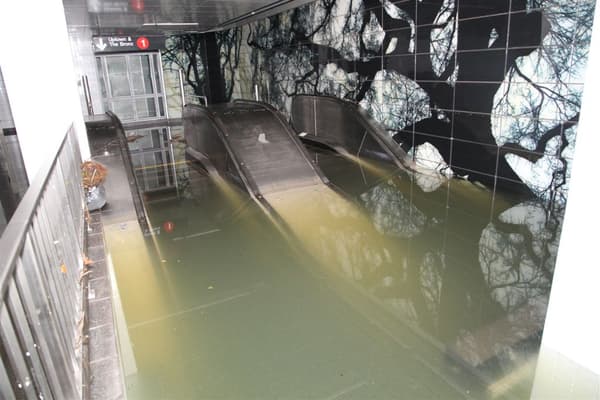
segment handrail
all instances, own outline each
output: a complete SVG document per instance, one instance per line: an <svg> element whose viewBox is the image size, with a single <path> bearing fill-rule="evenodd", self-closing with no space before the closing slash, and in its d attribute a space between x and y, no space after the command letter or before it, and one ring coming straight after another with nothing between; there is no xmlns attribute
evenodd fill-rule
<svg viewBox="0 0 600 400"><path fill-rule="evenodd" d="M119 118L112 111L108 111L107 114L111 120L117 132L117 138L118 138L123 161L130 186L134 208L136 212L136 217L145 236L152 232L148 223L147 214L144 204L142 195L140 191L140 186L138 182L128 146L124 127Z"/></svg>
<svg viewBox="0 0 600 400"><path fill-rule="evenodd" d="M82 309L79 279L83 262L84 200L80 166L81 158L75 129L72 125L62 140L55 155L45 162L30 186L0 239L0 295L0 368L0 398L81 398L81 383L80 356L77 350L77 341L81 339L77 327Z"/></svg>
<svg viewBox="0 0 600 400"><path fill-rule="evenodd" d="M187 104L185 107L204 113L209 120L215 125L215 131L219 137L229 155L231 160L239 175L245 188L250 195L260 197L262 196L256 184L247 170L238 159L237 155L233 150L229 141L225 133L226 131L222 123L208 108L194 104Z"/></svg>
<svg viewBox="0 0 600 400"><path fill-rule="evenodd" d="M47 160L43 165L26 192L17 209L11 218L0 239L0 254L2 254L2 259L0 259L0 294L4 297L6 291L7 279L14 271L16 267L13 263L18 254L22 250L25 235L33 218L36 209L39 203L43 193L43 189L49 181L51 175L50 173L58 161L58 155L64 146L68 136L68 132L60 143L59 150L53 158Z"/></svg>
<svg viewBox="0 0 600 400"><path fill-rule="evenodd" d="M401 149L400 145L391 138L378 122L373 119L366 110L359 106L357 102L332 96L298 95L294 97L294 102L304 99L309 99L315 102L330 102L335 104L342 110L349 113L356 122L366 130L363 136L363 142L367 133L381 148L390 160L400 168L406 170L410 170L412 166L405 151ZM326 144L335 150L342 145L329 140ZM359 148L356 156L359 155L361 148ZM305 137L305 140L312 140L311 138Z"/></svg>

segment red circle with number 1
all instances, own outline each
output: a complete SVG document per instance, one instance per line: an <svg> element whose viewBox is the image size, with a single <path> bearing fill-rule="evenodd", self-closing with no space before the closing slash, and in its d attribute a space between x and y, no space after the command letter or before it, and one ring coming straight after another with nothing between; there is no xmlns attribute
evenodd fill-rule
<svg viewBox="0 0 600 400"><path fill-rule="evenodd" d="M136 45L139 49L144 50L148 49L150 44L150 43L147 37L143 36L140 36L136 41Z"/></svg>

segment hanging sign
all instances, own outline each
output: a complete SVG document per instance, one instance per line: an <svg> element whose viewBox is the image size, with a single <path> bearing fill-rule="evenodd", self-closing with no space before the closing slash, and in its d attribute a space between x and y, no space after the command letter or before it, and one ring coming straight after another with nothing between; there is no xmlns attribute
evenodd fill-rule
<svg viewBox="0 0 600 400"><path fill-rule="evenodd" d="M150 50L160 50L164 49L165 39L163 36L156 36L148 37L146 36L125 35L121 36L96 36L92 38L92 42L94 53L132 52Z"/></svg>

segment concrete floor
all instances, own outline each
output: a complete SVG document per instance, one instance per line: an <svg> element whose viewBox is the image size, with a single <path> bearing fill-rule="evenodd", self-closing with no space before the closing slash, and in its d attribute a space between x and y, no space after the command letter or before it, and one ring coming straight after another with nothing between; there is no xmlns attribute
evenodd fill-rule
<svg viewBox="0 0 600 400"><path fill-rule="evenodd" d="M92 400L125 399L124 379L119 355L117 334L113 304L113 297L119 293L113 293L114 284L111 280L109 255L107 256L104 237L104 225L132 219L136 221L136 216L115 130L101 123L97 126L88 127L88 136L92 153L92 159L101 163L107 167L108 173L105 183L107 204L100 210L91 212L87 237L87 256L93 263L89 268L90 272L87 283L88 305L88 331L89 387L84 396Z"/></svg>

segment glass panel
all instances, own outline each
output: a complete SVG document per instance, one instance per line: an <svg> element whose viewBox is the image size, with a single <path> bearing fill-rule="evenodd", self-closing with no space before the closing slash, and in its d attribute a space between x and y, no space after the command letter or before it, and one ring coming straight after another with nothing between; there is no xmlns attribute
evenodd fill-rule
<svg viewBox="0 0 600 400"><path fill-rule="evenodd" d="M163 97L159 97L158 99L159 107L159 114L161 117L165 116L165 110Z"/></svg>
<svg viewBox="0 0 600 400"><path fill-rule="evenodd" d="M147 55L131 55L129 58L129 70L131 78L134 95L152 94L153 92L149 56Z"/></svg>
<svg viewBox="0 0 600 400"><path fill-rule="evenodd" d="M106 85L104 77L104 72L102 64L102 60L100 57L96 57L96 60L97 72L100 82L102 97L105 98L107 97Z"/></svg>
<svg viewBox="0 0 600 400"><path fill-rule="evenodd" d="M124 96L128 96L132 93L130 91L127 73L127 64L125 56L115 56L113 57L107 57L106 59L108 74L108 78L110 82L110 89L113 97Z"/></svg>
<svg viewBox="0 0 600 400"><path fill-rule="evenodd" d="M132 101L128 99L122 100L116 100L112 101L111 105L111 109L122 121L133 120L135 119L135 112Z"/></svg>
<svg viewBox="0 0 600 400"><path fill-rule="evenodd" d="M161 94L162 92L162 85L160 71L160 58L156 54L151 58L153 59L154 71L156 86L156 93ZM161 115L163 115L162 112Z"/></svg>
<svg viewBox="0 0 600 400"><path fill-rule="evenodd" d="M144 99L135 99L135 103L137 111L137 118L148 118L157 116L155 103L154 98L146 98Z"/></svg>
<svg viewBox="0 0 600 400"><path fill-rule="evenodd" d="M133 95L141 95L146 94L143 80L143 76L141 67L140 58L137 56L129 56L129 70Z"/></svg>
<svg viewBox="0 0 600 400"><path fill-rule="evenodd" d="M96 57L96 61L100 76L106 108L113 111L129 121L165 117L167 112L164 94L156 95L162 93L160 57L157 53L152 54L133 54ZM117 102L115 97L120 98Z"/></svg>
<svg viewBox="0 0 600 400"><path fill-rule="evenodd" d="M147 54L146 55L140 56L143 76L144 85L145 89L145 94L150 94L154 93L153 88L152 75L150 65L150 58Z"/></svg>

